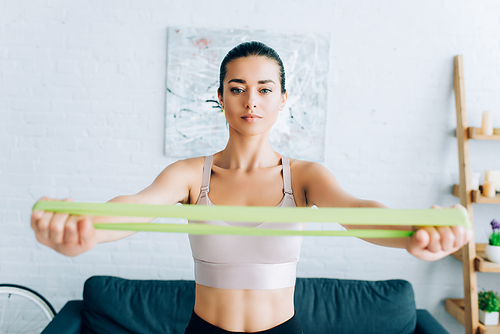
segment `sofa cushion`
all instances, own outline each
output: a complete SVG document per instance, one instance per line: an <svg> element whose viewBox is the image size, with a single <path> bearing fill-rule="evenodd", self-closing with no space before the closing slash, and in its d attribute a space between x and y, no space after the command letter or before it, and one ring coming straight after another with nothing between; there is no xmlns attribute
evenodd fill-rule
<svg viewBox="0 0 500 334"><path fill-rule="evenodd" d="M354 333L359 334L368 333L373 334L414 333L416 325L416 314L413 290L410 283L403 280L367 281L319 278L297 278L295 297L296 312L305 333L314 334ZM142 333L183 333L189 321L194 305L195 285L193 281L174 280L170 281L160 280L131 280L106 276L94 276L87 280L84 287L84 302L82 314L82 334L110 333L117 334Z"/></svg>
<svg viewBox="0 0 500 334"><path fill-rule="evenodd" d="M416 310L413 289L409 282L402 280L368 281L319 278L298 278L296 287L295 298L296 313L301 323L304 333L340 333L344 334L349 333L361 334L366 333L374 334L378 333L391 334L414 333L416 325Z"/></svg>
<svg viewBox="0 0 500 334"><path fill-rule="evenodd" d="M195 285L194 281L172 280L129 280L115 277L103 276L93 276L86 281L84 287L84 302L82 316L82 333L111 333L115 334L144 333L183 333L189 321L194 306L195 292Z"/></svg>

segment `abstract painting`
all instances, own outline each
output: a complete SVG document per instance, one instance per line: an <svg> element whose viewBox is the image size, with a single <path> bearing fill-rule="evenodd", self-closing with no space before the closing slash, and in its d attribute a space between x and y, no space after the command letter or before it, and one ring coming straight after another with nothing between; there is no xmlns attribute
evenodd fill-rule
<svg viewBox="0 0 500 334"><path fill-rule="evenodd" d="M328 33L283 33L254 30L187 28L169 27L168 33L165 134L165 154L170 157L183 158L212 154L224 148L228 138L228 128L217 102L217 93L220 63L227 52L240 43L247 41L258 40L275 49L283 60L286 75L287 105L280 113L270 136L271 146L280 154L294 158L320 162L324 160L329 54L330 37Z"/></svg>

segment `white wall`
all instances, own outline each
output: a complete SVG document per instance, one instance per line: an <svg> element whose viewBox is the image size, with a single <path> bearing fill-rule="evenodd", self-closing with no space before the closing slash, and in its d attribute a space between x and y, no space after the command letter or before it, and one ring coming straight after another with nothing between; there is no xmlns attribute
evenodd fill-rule
<svg viewBox="0 0 500 334"><path fill-rule="evenodd" d="M246 2L193 0L187 1L25 1L0 1L0 281L26 285L42 293L59 309L70 299L81 298L83 281L91 275L106 274L130 278L193 279L193 267L186 235L158 234L139 234L115 243L99 245L93 250L77 258L67 258L37 243L29 226L30 210L35 201L44 195L60 198L70 197L77 201L105 201L117 195L135 193L148 185L163 168L174 160L163 155L166 45L166 27L175 25L214 28L242 28L305 32L331 32L331 44L326 166L336 175L345 189L356 196L380 201L393 208L427 208L434 204L447 206L459 202L450 194L452 184L458 182L458 171L453 84L453 56L464 54L466 98L470 125L479 126L482 110L496 111L495 127L500 127L500 35L500 2L454 0L406 2L396 1L250 1ZM403 278L413 283L418 307L428 309L451 333L463 333L463 327L444 311L444 298L463 296L461 264L451 257L431 264L415 259L402 250L386 249L357 240L334 238L306 238L297 275L363 279ZM494 142L473 142L471 146L472 167L477 171L500 167L500 146ZM485 242L488 221L500 215L499 206L475 205L476 241ZM479 286L500 290L499 275L479 274Z"/></svg>

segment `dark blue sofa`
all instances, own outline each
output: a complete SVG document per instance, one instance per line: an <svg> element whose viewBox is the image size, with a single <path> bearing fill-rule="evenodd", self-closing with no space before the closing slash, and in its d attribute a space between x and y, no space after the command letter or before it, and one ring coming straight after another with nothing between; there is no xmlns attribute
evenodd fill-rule
<svg viewBox="0 0 500 334"><path fill-rule="evenodd" d="M449 333L425 310L416 310L413 289L409 282L402 280L370 281L317 278L298 278L295 295L295 309L305 334L317 334L348 333L419 334L430 333L434 334ZM120 334L143 333L183 333L188 322L194 305L195 285L193 281L177 280L131 280L107 276L93 276L85 282L83 300L69 301L41 334L98 334L107 333Z"/></svg>

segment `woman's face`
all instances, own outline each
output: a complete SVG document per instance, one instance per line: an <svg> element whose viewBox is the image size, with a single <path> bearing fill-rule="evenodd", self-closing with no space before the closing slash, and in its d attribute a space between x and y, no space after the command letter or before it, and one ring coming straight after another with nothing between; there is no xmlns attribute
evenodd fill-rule
<svg viewBox="0 0 500 334"><path fill-rule="evenodd" d="M275 61L266 57L256 56L240 58L234 60L227 64L227 70L223 85L223 92L222 97L219 92L219 100L225 112L226 119L230 127L234 130L242 134L249 135L258 135L269 131L276 121L279 111L282 110L286 102L287 94L281 94L281 88L279 74L279 66Z"/></svg>

